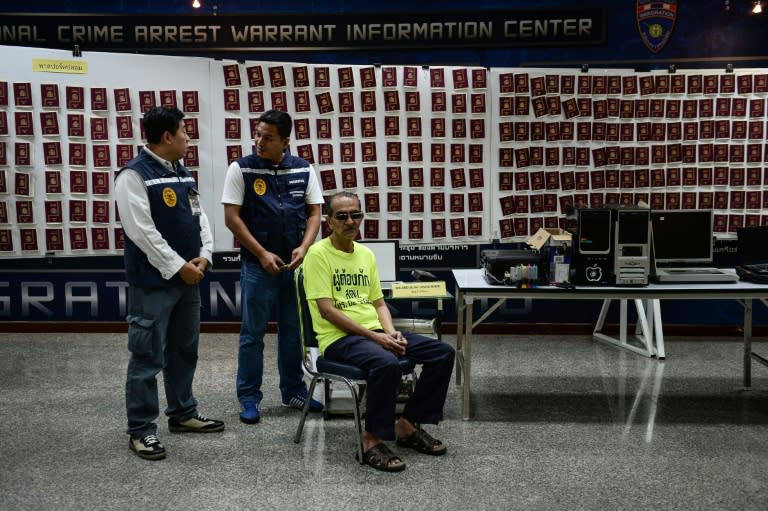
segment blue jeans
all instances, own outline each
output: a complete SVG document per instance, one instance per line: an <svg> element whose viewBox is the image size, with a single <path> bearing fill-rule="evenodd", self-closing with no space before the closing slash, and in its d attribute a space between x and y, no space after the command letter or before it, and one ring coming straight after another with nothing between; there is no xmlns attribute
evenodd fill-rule
<svg viewBox="0 0 768 511"><path fill-rule="evenodd" d="M275 275L270 274L262 268L260 264L243 262L240 274L242 319L239 343L237 377L236 382L237 396L240 403L251 402L260 403L263 396L261 389L263 377L263 359L264 337L272 311L276 307L278 324L278 352L277 363L280 381L281 397L286 400L306 389L302 364L303 357L300 338L298 310L294 282L294 271L287 270Z"/></svg>
<svg viewBox="0 0 768 511"><path fill-rule="evenodd" d="M198 285L156 289L148 289L128 286L128 347L130 355L127 371L125 394L129 435L140 438L156 432L157 427L154 422L160 414L156 376L162 369L167 405L165 415L183 421L197 415L197 402L193 395L192 384L197 364L200 326L200 295Z"/></svg>

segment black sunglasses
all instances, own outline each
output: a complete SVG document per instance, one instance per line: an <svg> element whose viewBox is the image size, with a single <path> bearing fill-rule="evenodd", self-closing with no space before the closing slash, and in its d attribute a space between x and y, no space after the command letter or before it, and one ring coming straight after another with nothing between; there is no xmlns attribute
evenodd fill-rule
<svg viewBox="0 0 768 511"><path fill-rule="evenodd" d="M350 217L354 220L361 220L365 214L361 211L357 211L355 212L337 212L333 214L333 218L337 220L342 222L346 222Z"/></svg>

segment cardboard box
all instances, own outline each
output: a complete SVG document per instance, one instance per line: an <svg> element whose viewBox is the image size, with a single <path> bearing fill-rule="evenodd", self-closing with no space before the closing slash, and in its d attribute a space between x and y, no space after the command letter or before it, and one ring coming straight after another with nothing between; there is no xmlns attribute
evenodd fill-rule
<svg viewBox="0 0 768 511"><path fill-rule="evenodd" d="M560 228L539 228L539 230L530 238L525 242L533 249L538 250L545 246L561 246L570 247L572 243L572 237L571 233Z"/></svg>
<svg viewBox="0 0 768 511"><path fill-rule="evenodd" d="M532 248L541 252L546 262L547 277L550 282L557 283L569 282L569 278L571 257L572 237L571 233L559 228L540 228L526 243Z"/></svg>

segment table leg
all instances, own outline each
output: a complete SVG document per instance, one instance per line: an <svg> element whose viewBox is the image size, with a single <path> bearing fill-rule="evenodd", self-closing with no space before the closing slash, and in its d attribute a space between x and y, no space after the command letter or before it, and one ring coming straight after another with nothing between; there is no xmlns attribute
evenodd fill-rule
<svg viewBox="0 0 768 511"><path fill-rule="evenodd" d="M627 342L627 299L617 299L620 305L619 332L619 338L612 337L602 332L605 319L612 299L604 299L600 314L593 332L593 338L648 357L654 357L654 351L651 342L647 324L642 323L646 321L644 308L640 299L635 299L634 303L637 309L638 315L638 321L643 334L640 340L644 343L644 348L638 347Z"/></svg>
<svg viewBox="0 0 768 511"><path fill-rule="evenodd" d="M597 321L593 330L593 333L598 333L602 332L605 320L612 300L610 299L604 299L602 305Z"/></svg>
<svg viewBox="0 0 768 511"><path fill-rule="evenodd" d="M463 399L462 414L464 420L470 420L470 399L471 377L471 345L473 326L473 299L470 297L466 299L465 316L465 332L463 350L463 374L464 378L463 389Z"/></svg>
<svg viewBox="0 0 768 511"><path fill-rule="evenodd" d="M655 366L655 370L653 390L652 390L647 422L646 429L646 442L651 443L652 442L657 412L657 408L663 376L664 368L664 361L659 361Z"/></svg>
<svg viewBox="0 0 768 511"><path fill-rule="evenodd" d="M463 293L459 290L457 294L457 298L456 302L457 306L456 348L455 371L455 377L456 385L459 386L462 384L462 378L463 364L461 359L463 356L464 320L466 305L464 301Z"/></svg>
<svg viewBox="0 0 768 511"><path fill-rule="evenodd" d="M644 302L640 299L635 299L634 302L638 317L637 320L636 330L639 329L641 333L635 336L645 345L649 357L654 356L653 336L652 331L649 326Z"/></svg>
<svg viewBox="0 0 768 511"><path fill-rule="evenodd" d="M661 314L660 301L659 299L650 299L653 312L653 326L655 335L654 336L655 341L657 358L660 360L665 360L665 350L662 318Z"/></svg>
<svg viewBox="0 0 768 511"><path fill-rule="evenodd" d="M744 343L744 356L743 360L744 366L744 387L747 388L751 387L752 352L751 346L752 342L752 299L746 299L741 302L743 306L744 310L743 337Z"/></svg>
<svg viewBox="0 0 768 511"><path fill-rule="evenodd" d="M442 341L442 328L443 323L444 313L443 299L437 299L437 312L435 317L436 333L438 340Z"/></svg>

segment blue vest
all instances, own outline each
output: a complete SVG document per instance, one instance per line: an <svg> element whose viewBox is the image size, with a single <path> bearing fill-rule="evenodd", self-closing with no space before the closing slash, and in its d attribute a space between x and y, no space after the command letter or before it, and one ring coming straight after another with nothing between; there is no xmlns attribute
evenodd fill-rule
<svg viewBox="0 0 768 511"><path fill-rule="evenodd" d="M189 195L198 193L194 179L187 169L179 164L177 172L170 171L166 167L142 150L137 157L130 161L118 174L128 167L139 173L145 182L152 218L157 229L173 250L186 261L199 256L202 244L199 217L192 214ZM163 278L159 270L150 264L146 255L126 235L124 254L127 282L133 286L145 288L160 288L185 284L178 274L167 280Z"/></svg>
<svg viewBox="0 0 768 511"><path fill-rule="evenodd" d="M265 249L278 255L287 263L291 260L291 252L302 243L307 220L305 198L310 176L310 164L304 160L286 152L280 164L274 165L254 154L237 160L243 176L244 184L244 197L240 212L240 216L253 236ZM241 246L241 256L244 261L258 263L256 256Z"/></svg>

